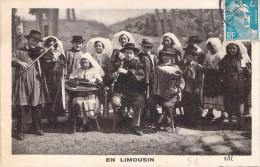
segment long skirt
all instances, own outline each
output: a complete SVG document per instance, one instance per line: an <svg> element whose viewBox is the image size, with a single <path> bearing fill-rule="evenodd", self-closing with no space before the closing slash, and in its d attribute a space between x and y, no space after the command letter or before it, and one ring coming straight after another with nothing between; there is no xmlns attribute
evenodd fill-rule
<svg viewBox="0 0 260 167"><path fill-rule="evenodd" d="M217 70L213 69L207 69L205 73L204 85L203 90L204 88L204 103L203 105L204 109L211 109L224 110L224 105L223 96L221 95L220 82L220 78L219 73Z"/></svg>
<svg viewBox="0 0 260 167"><path fill-rule="evenodd" d="M205 96L204 99L204 109L215 109L223 111L224 109L224 107L223 96L221 95L214 97L209 97Z"/></svg>

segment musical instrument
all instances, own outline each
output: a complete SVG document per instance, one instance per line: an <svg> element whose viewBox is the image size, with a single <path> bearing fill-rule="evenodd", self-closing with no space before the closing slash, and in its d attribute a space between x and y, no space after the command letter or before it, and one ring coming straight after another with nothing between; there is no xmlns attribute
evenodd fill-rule
<svg viewBox="0 0 260 167"><path fill-rule="evenodd" d="M43 56L46 54L44 53L47 53L51 48L51 47L55 45L59 40L58 39L55 43L50 46L47 50L43 52L42 48L41 47L37 47L33 49L33 52L37 53L35 55L39 57L35 58L32 63L28 65L27 69L23 70L19 75L18 77L19 77L32 66Z"/></svg>
<svg viewBox="0 0 260 167"><path fill-rule="evenodd" d="M171 94L170 88L174 88L172 86L175 88L177 88L179 80L181 77L182 73L178 66L158 66L156 67L155 68L154 74L153 93L155 94L165 98L166 97Z"/></svg>

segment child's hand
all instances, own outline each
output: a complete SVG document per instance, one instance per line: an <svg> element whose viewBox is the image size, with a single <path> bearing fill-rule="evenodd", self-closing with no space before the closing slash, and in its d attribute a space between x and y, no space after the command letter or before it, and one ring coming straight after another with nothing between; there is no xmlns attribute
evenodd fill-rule
<svg viewBox="0 0 260 167"><path fill-rule="evenodd" d="M196 66L198 63L196 61L192 61L191 64L191 66Z"/></svg>
<svg viewBox="0 0 260 167"><path fill-rule="evenodd" d="M113 78L115 78L118 74L119 73L115 72L110 76Z"/></svg>
<svg viewBox="0 0 260 167"><path fill-rule="evenodd" d="M114 96L112 99L112 104L118 107L122 106L121 105L121 98L117 96Z"/></svg>
<svg viewBox="0 0 260 167"><path fill-rule="evenodd" d="M119 68L118 71L118 73L122 73L125 74L129 71L123 68Z"/></svg>
<svg viewBox="0 0 260 167"><path fill-rule="evenodd" d="M125 55L123 54L119 54L119 59L123 60L125 57Z"/></svg>
<svg viewBox="0 0 260 167"><path fill-rule="evenodd" d="M28 64L25 62L19 62L19 65L23 68L21 69L26 70L28 68Z"/></svg>
<svg viewBox="0 0 260 167"><path fill-rule="evenodd" d="M96 78L93 78L89 80L90 85L91 84L94 84L96 82Z"/></svg>

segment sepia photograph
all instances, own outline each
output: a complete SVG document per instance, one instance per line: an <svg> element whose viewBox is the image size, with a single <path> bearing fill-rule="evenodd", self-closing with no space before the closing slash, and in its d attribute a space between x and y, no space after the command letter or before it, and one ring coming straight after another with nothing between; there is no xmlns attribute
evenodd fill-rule
<svg viewBox="0 0 260 167"><path fill-rule="evenodd" d="M259 13L257 0L163 0L133 0L129 1L119 0L73 0L22 0L2 0L1 5L0 16L0 81L1 98L0 105L0 167L86 167L144 167L203 166L207 167L232 166L260 166L260 150L259 75Z"/></svg>
<svg viewBox="0 0 260 167"><path fill-rule="evenodd" d="M251 41L225 41L223 18L224 11L217 9L101 9L53 8L12 8L12 54L11 58L12 64L12 139L12 154L17 155L23 154L66 155L252 155L251 86L252 58Z"/></svg>

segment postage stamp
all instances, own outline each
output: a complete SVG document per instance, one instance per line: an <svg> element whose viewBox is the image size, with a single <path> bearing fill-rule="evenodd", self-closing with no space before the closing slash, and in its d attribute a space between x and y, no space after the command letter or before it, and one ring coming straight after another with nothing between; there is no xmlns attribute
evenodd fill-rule
<svg viewBox="0 0 260 167"><path fill-rule="evenodd" d="M258 40L258 0L225 0L225 39L226 41L245 40Z"/></svg>

